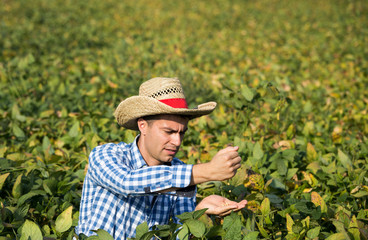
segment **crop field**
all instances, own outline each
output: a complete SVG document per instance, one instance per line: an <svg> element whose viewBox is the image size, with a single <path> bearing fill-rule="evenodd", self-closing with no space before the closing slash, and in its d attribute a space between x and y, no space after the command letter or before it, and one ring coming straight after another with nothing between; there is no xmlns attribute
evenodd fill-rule
<svg viewBox="0 0 368 240"><path fill-rule="evenodd" d="M216 152L229 144L238 146L243 166L232 179L222 182L209 182L198 185L197 201L214 193L236 201L248 199L247 208L223 218L204 215L200 211L181 215L182 225L169 224L149 229L144 223L138 227L136 239L176 239L187 239L190 233L193 239L311 239L368 239L368 2L364 0L285 1L277 0L154 1L40 0L0 0L0 240L13 239L26 240L88 238L75 235L74 228L78 222L82 185L88 165L88 155L94 147L109 142L132 141L137 133L119 127L112 114L121 100L138 93L138 87L144 81L154 77L177 77L181 80L190 108L206 101L215 101L219 104L212 114L191 121L180 151L177 156L188 164L210 161ZM87 239L113 239L106 231L98 230L98 235Z"/></svg>

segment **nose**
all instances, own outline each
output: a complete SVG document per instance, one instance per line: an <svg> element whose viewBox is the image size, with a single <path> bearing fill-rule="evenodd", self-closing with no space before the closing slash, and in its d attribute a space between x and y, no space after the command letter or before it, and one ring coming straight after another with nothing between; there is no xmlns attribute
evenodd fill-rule
<svg viewBox="0 0 368 240"><path fill-rule="evenodd" d="M176 134L172 134L171 141L171 143L177 147L179 147L181 144L182 139L181 134L177 133Z"/></svg>

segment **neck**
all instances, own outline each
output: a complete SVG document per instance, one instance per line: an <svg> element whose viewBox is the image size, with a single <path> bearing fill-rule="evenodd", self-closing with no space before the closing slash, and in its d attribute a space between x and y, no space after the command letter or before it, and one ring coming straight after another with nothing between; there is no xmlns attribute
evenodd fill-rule
<svg viewBox="0 0 368 240"><path fill-rule="evenodd" d="M140 135L138 138L137 143L138 148L144 160L148 166L153 166L160 165L160 163L151 158L148 153L145 147L145 141L144 136Z"/></svg>

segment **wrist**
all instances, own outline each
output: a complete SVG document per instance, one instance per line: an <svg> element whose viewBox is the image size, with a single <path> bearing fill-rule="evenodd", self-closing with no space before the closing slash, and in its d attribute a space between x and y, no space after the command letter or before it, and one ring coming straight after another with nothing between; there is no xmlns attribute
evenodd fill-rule
<svg viewBox="0 0 368 240"><path fill-rule="evenodd" d="M201 163L193 166L192 171L192 179L191 184L193 185L203 183L203 182L207 182L212 180L212 175L210 171L208 170L210 169L209 166L210 163Z"/></svg>

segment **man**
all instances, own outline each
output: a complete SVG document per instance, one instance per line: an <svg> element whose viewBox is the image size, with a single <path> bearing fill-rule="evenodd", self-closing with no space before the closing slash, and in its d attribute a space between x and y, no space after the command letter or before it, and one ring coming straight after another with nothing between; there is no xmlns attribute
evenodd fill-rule
<svg viewBox="0 0 368 240"><path fill-rule="evenodd" d="M77 234L83 233L88 236L94 234L91 230L103 229L110 233L115 239L127 239L135 236L135 230L138 225L146 221L150 226L167 224L171 218L178 223L176 216L186 212L207 208L206 213L224 216L245 207L246 201L236 203L220 196L213 195L203 199L196 207L195 185L208 181L222 181L233 177L240 166L240 158L237 152L238 147L228 147L218 152L210 162L201 164L191 165L185 164L175 157L187 129L187 124L189 120L212 112L216 106L215 101L199 105L196 109L188 109L182 87L179 80L174 78L155 78L145 82L140 86L139 95L128 98L120 103L115 112L115 117L120 125L128 129L139 130L139 134L133 143L106 144L95 148L91 153L89 159L89 167L84 183L80 209L79 225L75 228Z"/></svg>

